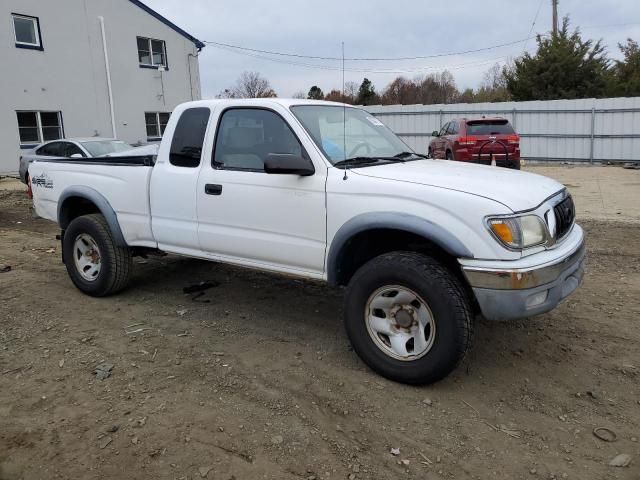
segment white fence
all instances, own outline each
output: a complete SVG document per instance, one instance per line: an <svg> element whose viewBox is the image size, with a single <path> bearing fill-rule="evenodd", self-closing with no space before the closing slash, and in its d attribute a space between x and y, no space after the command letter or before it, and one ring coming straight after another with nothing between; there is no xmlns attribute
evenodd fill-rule
<svg viewBox="0 0 640 480"><path fill-rule="evenodd" d="M388 126L416 151L426 153L432 131L437 130L449 120L462 117L497 116L508 118L521 137L521 154L524 159L538 161L597 162L619 163L640 160L640 97L621 98L516 102L436 105L370 106L364 107Z"/></svg>

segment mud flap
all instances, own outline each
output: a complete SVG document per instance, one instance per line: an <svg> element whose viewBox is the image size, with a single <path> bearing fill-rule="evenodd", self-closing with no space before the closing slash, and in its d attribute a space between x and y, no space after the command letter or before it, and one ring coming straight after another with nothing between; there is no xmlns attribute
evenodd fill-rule
<svg viewBox="0 0 640 480"><path fill-rule="evenodd" d="M63 246L65 230L61 230L61 232L58 236L57 234L55 239L60 241L61 258L63 265L65 262L64 250Z"/></svg>

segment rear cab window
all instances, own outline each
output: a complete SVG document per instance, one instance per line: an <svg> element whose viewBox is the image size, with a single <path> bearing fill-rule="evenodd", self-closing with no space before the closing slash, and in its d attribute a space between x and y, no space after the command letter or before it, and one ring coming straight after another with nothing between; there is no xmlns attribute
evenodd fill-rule
<svg viewBox="0 0 640 480"><path fill-rule="evenodd" d="M210 109L205 107L197 107L184 110L179 119L174 131L171 146L169 158L170 163L175 166L187 168L197 168L200 164L206 131L210 115Z"/></svg>
<svg viewBox="0 0 640 480"><path fill-rule="evenodd" d="M514 134L515 132L510 123L506 120L478 120L476 121L468 121L466 124L467 135L491 135Z"/></svg>

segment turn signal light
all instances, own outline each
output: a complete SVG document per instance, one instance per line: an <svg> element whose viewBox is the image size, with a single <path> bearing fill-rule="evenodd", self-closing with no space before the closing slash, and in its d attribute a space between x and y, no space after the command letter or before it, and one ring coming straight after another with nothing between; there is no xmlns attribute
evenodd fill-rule
<svg viewBox="0 0 640 480"><path fill-rule="evenodd" d="M512 230L510 226L507 222L494 221L489 224L494 233L506 244L514 244L514 235Z"/></svg>

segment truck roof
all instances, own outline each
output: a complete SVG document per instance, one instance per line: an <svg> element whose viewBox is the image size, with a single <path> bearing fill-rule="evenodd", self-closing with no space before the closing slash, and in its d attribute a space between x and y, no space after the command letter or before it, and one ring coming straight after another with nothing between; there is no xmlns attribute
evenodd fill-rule
<svg viewBox="0 0 640 480"><path fill-rule="evenodd" d="M326 105L341 106L345 105L349 107L354 106L337 102L333 102L318 100L296 99L282 98L251 98L247 99L212 99L189 102L187 104L196 104L202 106L235 105L241 105L243 104L255 106L264 105L273 105L277 104L285 107L289 107L295 105Z"/></svg>

